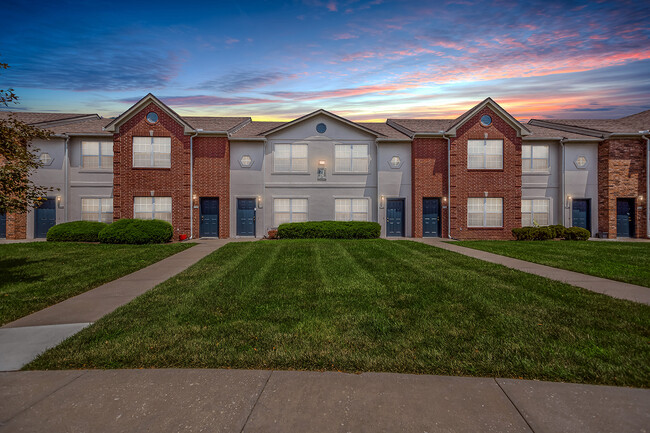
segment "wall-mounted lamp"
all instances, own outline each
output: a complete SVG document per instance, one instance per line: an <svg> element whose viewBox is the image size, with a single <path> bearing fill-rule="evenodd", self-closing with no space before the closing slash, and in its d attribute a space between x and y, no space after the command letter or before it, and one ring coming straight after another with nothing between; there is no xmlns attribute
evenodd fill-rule
<svg viewBox="0 0 650 433"><path fill-rule="evenodd" d="M62 197L61 195L57 195L56 197L56 201L58 208L62 208L64 207L63 204Z"/></svg>
<svg viewBox="0 0 650 433"><path fill-rule="evenodd" d="M638 199L641 203L642 201L643 203L644 197L643 195L639 195L638 198Z"/></svg>
<svg viewBox="0 0 650 433"><path fill-rule="evenodd" d="M262 198L263 197L259 196L257 198L257 207L261 209L263 207Z"/></svg>
<svg viewBox="0 0 650 433"><path fill-rule="evenodd" d="M565 208L567 208L567 209L571 207L572 196L571 195L567 195L566 197L566 201Z"/></svg>
<svg viewBox="0 0 650 433"><path fill-rule="evenodd" d="M155 191L153 190L150 191L150 196L153 197L155 196Z"/></svg>
<svg viewBox="0 0 650 433"><path fill-rule="evenodd" d="M325 160L319 160L318 162L319 166L324 166L326 162Z"/></svg>
<svg viewBox="0 0 650 433"><path fill-rule="evenodd" d="M383 195L381 196L380 197L380 208L384 208L385 202L385 196Z"/></svg>
<svg viewBox="0 0 650 433"><path fill-rule="evenodd" d="M197 194L193 194L192 198L194 199L192 200L196 202L198 198Z"/></svg>
<svg viewBox="0 0 650 433"><path fill-rule="evenodd" d="M489 195L487 191L484 191L484 197L488 197L488 195Z"/></svg>
<svg viewBox="0 0 650 433"><path fill-rule="evenodd" d="M326 161L324 160L319 160L318 162L319 166L317 169L317 180L320 181L325 181L326 179L326 170L325 165Z"/></svg>
<svg viewBox="0 0 650 433"><path fill-rule="evenodd" d="M442 197L443 204L444 203L448 202L447 201L447 197L445 196L446 197Z"/></svg>

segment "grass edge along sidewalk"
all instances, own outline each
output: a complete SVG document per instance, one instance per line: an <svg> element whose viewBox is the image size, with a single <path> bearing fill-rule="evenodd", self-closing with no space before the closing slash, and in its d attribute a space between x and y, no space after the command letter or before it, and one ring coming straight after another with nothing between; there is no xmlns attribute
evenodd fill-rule
<svg viewBox="0 0 650 433"><path fill-rule="evenodd" d="M448 243L460 246L488 252L535 263L590 275L642 286L650 287L650 242L636 242L594 241L579 242L567 241L456 241Z"/></svg>
<svg viewBox="0 0 650 433"><path fill-rule="evenodd" d="M178 243L158 245L111 245L67 242L33 242L33 243L0 244L0 325L6 324L141 269L195 245L193 244Z"/></svg>
<svg viewBox="0 0 650 433"><path fill-rule="evenodd" d="M111 368L227 368L297 370L368 371L519 378L625 386L650 387L648 338L650 334L650 307L597 294L554 281L410 241L367 240L363 241L299 240L229 244L36 359L26 369Z"/></svg>

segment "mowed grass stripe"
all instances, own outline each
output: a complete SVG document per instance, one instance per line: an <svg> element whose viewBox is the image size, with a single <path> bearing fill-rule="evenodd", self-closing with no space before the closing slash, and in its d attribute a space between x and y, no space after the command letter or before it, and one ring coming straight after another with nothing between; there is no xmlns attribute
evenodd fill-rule
<svg viewBox="0 0 650 433"><path fill-rule="evenodd" d="M510 377L648 387L649 383L650 307L612 298L414 242L377 240L357 241L314 240L235 243L227 245L178 276L103 319L37 359L28 368L69 368L208 367L401 372Z"/></svg>

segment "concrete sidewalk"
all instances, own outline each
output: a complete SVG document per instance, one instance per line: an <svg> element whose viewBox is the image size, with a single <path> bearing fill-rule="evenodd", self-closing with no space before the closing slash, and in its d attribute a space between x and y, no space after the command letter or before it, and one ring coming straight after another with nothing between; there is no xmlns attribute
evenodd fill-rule
<svg viewBox="0 0 650 433"><path fill-rule="evenodd" d="M110 312L134 299L162 282L184 270L201 259L232 240L225 239L221 240L197 240L197 245L130 274L5 325L0 328L0 371L18 370L49 348L53 347Z"/></svg>
<svg viewBox="0 0 650 433"><path fill-rule="evenodd" d="M223 432L486 432L643 432L650 426L650 390L521 380L379 373L349 374L329 372L230 370L168 370L44 371L0 373L0 431L97 432L149 431L156 432L200 431Z"/></svg>
<svg viewBox="0 0 650 433"><path fill-rule="evenodd" d="M602 278L534 263L483 251L452 244L439 238L411 238L410 240L422 243L489 262L498 264L521 271L537 275L610 296L650 305L650 288Z"/></svg>

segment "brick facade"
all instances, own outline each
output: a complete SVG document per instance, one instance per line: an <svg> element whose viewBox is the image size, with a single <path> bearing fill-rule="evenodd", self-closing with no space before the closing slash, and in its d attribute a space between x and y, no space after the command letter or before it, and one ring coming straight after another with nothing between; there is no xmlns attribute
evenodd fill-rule
<svg viewBox="0 0 650 433"><path fill-rule="evenodd" d="M216 137L206 136L194 138L193 152L194 156L194 192L197 196L196 206L201 197L219 197L219 238L226 238L230 236L229 230L230 226L229 218L230 214L229 204L230 190L229 180L230 172L230 147L227 137ZM199 237L200 216L197 208L194 214L194 237Z"/></svg>
<svg viewBox="0 0 650 433"><path fill-rule="evenodd" d="M18 240L19 239L26 239L27 213L8 213L6 216L6 239Z"/></svg>
<svg viewBox="0 0 650 433"><path fill-rule="evenodd" d="M608 139L599 144L598 153L598 207L599 211L598 220L598 232L607 233L607 238L617 238L617 198L630 198L635 199L635 237L646 237L646 228L647 196L643 202L637 197L646 195L646 183L647 169L645 165L646 157L646 146L644 140L634 139Z"/></svg>
<svg viewBox="0 0 650 433"><path fill-rule="evenodd" d="M517 131L488 107L485 107L457 129L457 136L451 140L451 162L450 167L451 195L450 199L451 221L451 237L459 239L512 239L511 228L521 227L521 152L522 138L517 136ZM484 197L486 191L489 198L503 198L503 226L499 228L467 228L467 199L473 197ZM503 170L471 170L467 168L468 155L467 142L471 139L487 139L503 139ZM486 114L492 117L492 125L485 127L480 124L480 118Z"/></svg>
<svg viewBox="0 0 650 433"><path fill-rule="evenodd" d="M423 237L423 198L441 198L441 233L442 237L447 237L447 204L442 198L447 196L447 140L442 138L416 138L412 141L411 161L412 167L412 237Z"/></svg>

